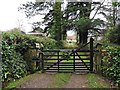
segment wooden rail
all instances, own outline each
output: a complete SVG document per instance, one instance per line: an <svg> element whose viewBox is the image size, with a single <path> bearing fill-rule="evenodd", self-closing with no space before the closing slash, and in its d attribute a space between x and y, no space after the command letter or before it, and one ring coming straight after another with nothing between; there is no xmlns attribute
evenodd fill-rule
<svg viewBox="0 0 120 90"><path fill-rule="evenodd" d="M93 38L90 38L90 42L87 43L81 47L77 49L55 49L43 50L41 56L42 54L41 60L42 58L42 62L41 64L43 73L45 71L64 72L62 71L66 72L74 72L82 70L86 70L92 72L93 70L93 51L94 53L93 46ZM91 45L89 46L90 48L88 49L84 49L82 48L86 46L87 45ZM53 52L55 54L49 54ZM62 55L62 53L65 53L65 55ZM49 52L46 54L44 53Z"/></svg>

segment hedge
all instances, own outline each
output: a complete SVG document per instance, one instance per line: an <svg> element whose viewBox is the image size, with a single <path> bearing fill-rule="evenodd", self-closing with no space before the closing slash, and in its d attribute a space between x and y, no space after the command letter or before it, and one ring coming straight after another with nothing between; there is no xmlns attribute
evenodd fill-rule
<svg viewBox="0 0 120 90"><path fill-rule="evenodd" d="M23 77L28 74L30 69L32 66L30 67L29 63L27 62L31 62L31 58L32 54L31 56L32 53L29 53L31 55L28 55L29 50L31 46L32 47L35 47L35 43L40 43L42 42L44 46L45 49L59 48L57 44L57 41L54 40L50 38L42 37L38 36L34 36L23 34L19 32L11 31L7 32L2 32L2 53L1 51L2 55L2 82L5 83L9 83L7 82L12 81L20 78ZM33 53L35 53L34 51Z"/></svg>
<svg viewBox="0 0 120 90"><path fill-rule="evenodd" d="M103 70L103 75L114 81L114 83L118 84L119 88L120 86L120 46L114 45L109 45L111 44L107 45L103 48L108 52L105 53L102 60L103 61L102 72Z"/></svg>

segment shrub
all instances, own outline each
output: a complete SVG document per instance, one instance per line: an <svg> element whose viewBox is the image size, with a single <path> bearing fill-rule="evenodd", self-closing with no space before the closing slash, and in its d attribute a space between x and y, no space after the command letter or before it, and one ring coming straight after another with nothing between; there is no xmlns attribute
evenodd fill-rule
<svg viewBox="0 0 120 90"><path fill-rule="evenodd" d="M116 27L108 29L108 30L105 35L105 36L108 42L109 41L111 43L115 44L120 45L120 34L119 36L120 32L120 25L117 25Z"/></svg>
<svg viewBox="0 0 120 90"><path fill-rule="evenodd" d="M120 30L114 30L110 32L109 38L110 42L120 45L120 37L119 33L120 35Z"/></svg>
<svg viewBox="0 0 120 90"><path fill-rule="evenodd" d="M2 35L3 39L6 40L6 41L9 45L14 44L16 44L16 47L18 51L22 52L29 48L29 46L34 46L36 42L37 43L41 43L41 41L44 45L45 50L46 49L59 48L56 44L57 44L57 41L53 40L53 39L40 36L34 36L18 33L20 32L14 32L16 31L12 32L3 32Z"/></svg>
<svg viewBox="0 0 120 90"><path fill-rule="evenodd" d="M120 85L120 46L112 45L108 45L104 48L108 51L106 54L106 56L105 54L102 60L103 62L103 69L102 67L103 72L103 76L104 74L105 76L110 78L112 80L119 85Z"/></svg>
<svg viewBox="0 0 120 90"><path fill-rule="evenodd" d="M35 47L35 43L41 43L41 41L44 45L45 50L46 49L59 48L58 46L57 48L57 42L54 40L49 38L33 36L29 35L23 34L17 31L18 32L14 31L11 31L7 32L2 32L2 64L3 62L2 67L2 81L4 82L8 82L13 80L18 79L22 77L27 74L28 74L28 71L34 72L32 71L33 69L31 68L34 68L32 61L31 62L32 57L35 53L35 49L31 51L33 52L31 54L30 48L33 47L33 48Z"/></svg>
<svg viewBox="0 0 120 90"><path fill-rule="evenodd" d="M25 60L24 62L23 58L19 52L18 54L15 50L15 46L13 45L9 45L5 42L7 41L2 41L2 81L4 82L8 82L13 80L18 79L26 75L27 74L26 65L27 67Z"/></svg>

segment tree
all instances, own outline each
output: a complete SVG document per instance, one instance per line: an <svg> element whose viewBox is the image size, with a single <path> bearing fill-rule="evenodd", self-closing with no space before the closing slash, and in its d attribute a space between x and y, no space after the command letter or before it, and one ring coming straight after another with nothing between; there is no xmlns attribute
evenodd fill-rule
<svg viewBox="0 0 120 90"><path fill-rule="evenodd" d="M93 22L99 21L97 20L95 21L93 17L92 19L89 18L91 11L95 8L91 9L91 4L93 3L87 2L69 2L67 5L66 9L63 11L61 11L61 4L63 3L57 2L40 2L30 3L30 2L26 4L23 4L23 7L20 9L24 10L25 13L28 18L32 17L33 16L44 12L41 12L47 10L48 12L43 19L45 20L41 23L43 24L46 25L46 26L43 32L46 33L50 34L51 37L59 41L62 39L65 39L65 35L67 30L71 30L72 29L77 30L79 37L79 43L86 43L87 41L88 30L90 29L94 29L94 27L98 26ZM39 25L40 23L37 23L39 27ZM100 6L98 8L102 5L100 3ZM95 30L97 31L96 27Z"/></svg>
<svg viewBox="0 0 120 90"><path fill-rule="evenodd" d="M50 32L54 34L52 34L54 39L58 41L62 40L61 39L61 17L62 19L61 14L62 16L61 11L61 2L55 2L55 3L53 7L53 23L52 28L49 28L53 30Z"/></svg>
<svg viewBox="0 0 120 90"><path fill-rule="evenodd" d="M111 7L110 5L109 9L107 9L107 6L104 10L108 11L108 14L107 14L103 12L102 14L104 15L108 22L107 23L107 30L106 34L107 40L111 42L112 43L120 45L120 35L119 37L120 29L120 23L119 18L120 20L119 13L120 7L119 9L120 5L120 2L119 2L116 0L116 3L115 1L111 3Z"/></svg>
<svg viewBox="0 0 120 90"><path fill-rule="evenodd" d="M44 23L46 26L43 32L43 33L47 33L50 34L51 37L58 41L62 40L61 39L61 18L62 14L61 9L61 2L36 2L34 3L30 2L26 3L28 4L23 4L22 7L19 8L19 10L24 10L25 13L28 18L30 18L36 15L43 13L43 11L47 10L48 12L44 17L43 19L45 20L42 22L43 25ZM33 25L34 28L39 28L40 26L41 22L34 22Z"/></svg>
<svg viewBox="0 0 120 90"><path fill-rule="evenodd" d="M100 10L99 14L102 14L106 20L105 24L106 22L106 31L105 36L106 38L104 39L108 39L106 40L112 42L110 43L120 44L119 42L120 42L119 32L120 33L119 31L120 27L120 20L119 22L120 18L119 16L120 12L119 14L120 6L120 2L118 0L114 1L110 1L112 2L106 5L103 5Z"/></svg>
<svg viewBox="0 0 120 90"><path fill-rule="evenodd" d="M87 19L90 15L90 11L91 7L90 9L91 4L88 2L68 2L67 9L65 11L65 18L67 22L66 27L66 29L71 30L72 29L76 29L78 33L79 37L79 43L86 43L87 41L88 30L83 30L85 31L81 30L83 28L79 26L81 25L78 25L78 22L76 23L76 21L81 21L83 18L83 17L87 17ZM78 27L76 27L76 25L77 23Z"/></svg>
<svg viewBox="0 0 120 90"><path fill-rule="evenodd" d="M67 6L67 10L66 8L65 13L66 20L68 23L67 22L66 27L69 27L66 29L72 29L70 28L76 29L77 33L79 37L78 43L79 42L81 44L83 44L87 42L88 30L93 30L99 32L100 32L101 29L96 27L100 26L98 27L100 27L104 24L103 21L104 20L96 19L93 18L97 15L96 14L101 7L101 5L105 2L103 1L102 3L96 2L90 3L92 2L69 2ZM94 10L97 12L94 14L92 19L90 19L90 14L92 10ZM91 8L92 5L98 5L96 11L95 8L96 7Z"/></svg>

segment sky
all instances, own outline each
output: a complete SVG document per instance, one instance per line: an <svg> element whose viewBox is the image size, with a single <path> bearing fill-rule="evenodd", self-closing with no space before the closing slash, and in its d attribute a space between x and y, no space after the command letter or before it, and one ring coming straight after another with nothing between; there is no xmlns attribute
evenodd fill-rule
<svg viewBox="0 0 120 90"><path fill-rule="evenodd" d="M19 27L23 30L27 32L31 31L32 29L30 24L28 23L32 23L31 22L38 19L37 17L33 19L30 20L25 18L25 14L20 12L18 12L18 8L20 5L21 4L25 3L27 1L33 1L33 2L36 0L6 0L8 1L4 0L1 0L0 3L0 31L5 31L15 28L15 27L19 28ZM101 1L99 0L94 0L97 1Z"/></svg>
<svg viewBox="0 0 120 90"><path fill-rule="evenodd" d="M12 29L16 27L20 27L20 23L24 23L26 25L22 27L30 29L28 28L30 28L27 24L27 19L25 19L25 15L22 13L18 12L18 8L20 5L21 4L27 2L25 1L29 1L27 0L1 0L0 3L0 31L6 31ZM34 1L35 0L28 0L30 1Z"/></svg>

